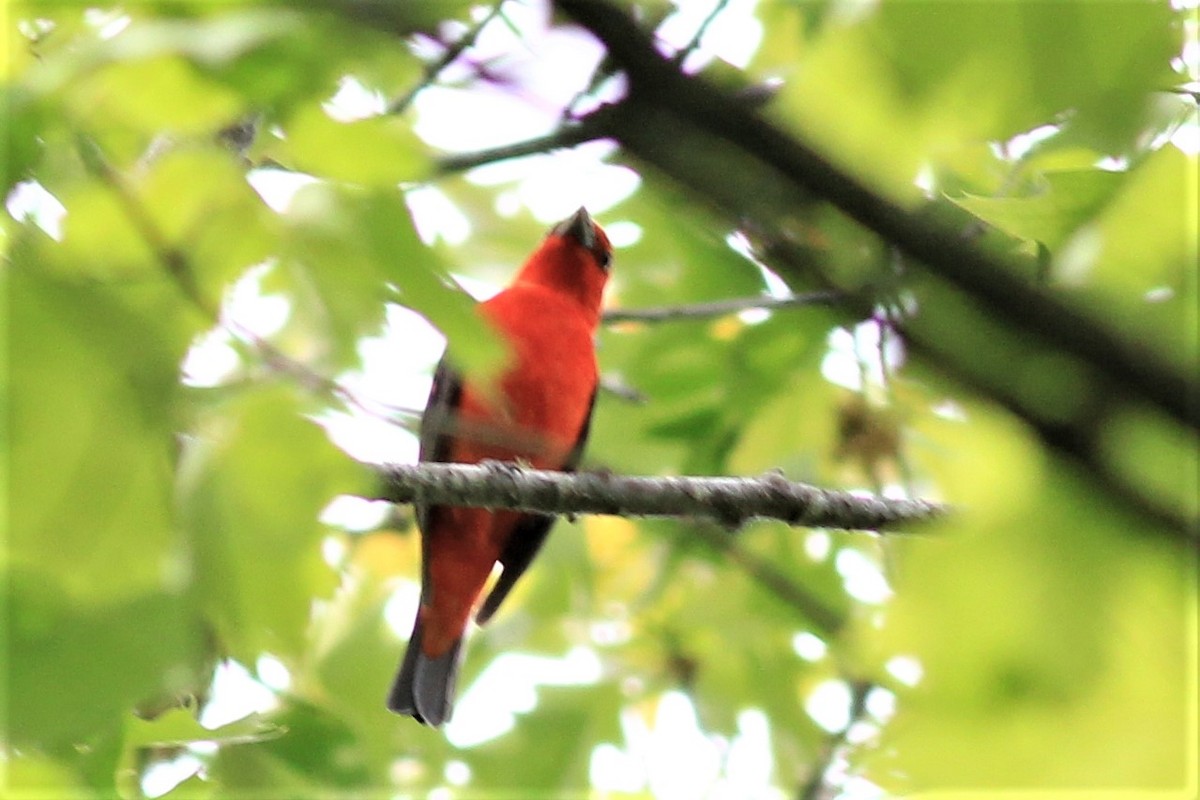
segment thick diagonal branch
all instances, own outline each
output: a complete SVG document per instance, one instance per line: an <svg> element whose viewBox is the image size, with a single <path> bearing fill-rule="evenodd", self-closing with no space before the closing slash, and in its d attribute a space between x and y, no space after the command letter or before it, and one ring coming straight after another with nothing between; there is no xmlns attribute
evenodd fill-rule
<svg viewBox="0 0 1200 800"><path fill-rule="evenodd" d="M988 311L1017 324L1049 345L1080 359L1115 386L1165 411L1183 425L1200 429L1200 384L1155 350L1114 333L1105 324L1059 296L1032 288L1003 256L977 248L940 222L911 212L879 194L790 133L783 132L721 90L700 78L683 74L671 60L662 56L633 18L607 0L556 0L556 6L592 32L605 46L609 55L628 72L631 97L610 115L608 133L632 151L672 173L671 154L680 152L679 138L690 131L722 141L776 171L797 194L823 198L920 261L972 298ZM676 132L672 137L661 137L660 125Z"/></svg>
<svg viewBox="0 0 1200 800"><path fill-rule="evenodd" d="M896 530L905 525L945 517L949 507L932 501L888 499L814 487L789 481L776 473L760 477L635 477L598 473L568 473L531 470L497 462L480 465L425 463L417 465L392 465L384 468L385 487L379 498L398 503L449 504L559 514L591 513L623 516L709 518L732 528L752 519L775 519L797 526L855 530Z"/></svg>

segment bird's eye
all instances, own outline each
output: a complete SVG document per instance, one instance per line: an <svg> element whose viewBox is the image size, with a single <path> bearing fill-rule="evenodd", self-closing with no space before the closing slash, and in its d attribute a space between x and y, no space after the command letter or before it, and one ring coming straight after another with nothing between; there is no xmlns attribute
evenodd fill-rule
<svg viewBox="0 0 1200 800"><path fill-rule="evenodd" d="M600 250L594 253L600 267L605 270L609 268L612 258L611 252L604 250Z"/></svg>

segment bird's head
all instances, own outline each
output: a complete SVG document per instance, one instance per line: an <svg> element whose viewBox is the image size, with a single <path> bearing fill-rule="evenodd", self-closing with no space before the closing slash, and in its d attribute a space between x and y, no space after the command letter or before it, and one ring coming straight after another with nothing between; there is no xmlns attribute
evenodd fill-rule
<svg viewBox="0 0 1200 800"><path fill-rule="evenodd" d="M589 313L598 319L604 287L608 279L612 257L612 246L605 232L592 218L585 208L580 207L573 215L553 226L541 245L527 261L517 278L518 282L533 283L566 293L578 299Z"/></svg>

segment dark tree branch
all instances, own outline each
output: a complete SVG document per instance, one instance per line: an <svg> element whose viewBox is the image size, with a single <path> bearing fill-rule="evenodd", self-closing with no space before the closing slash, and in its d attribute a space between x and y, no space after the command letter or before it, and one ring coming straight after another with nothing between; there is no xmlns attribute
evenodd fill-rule
<svg viewBox="0 0 1200 800"><path fill-rule="evenodd" d="M926 363L932 364L960 385L995 402L1030 425L1044 444L1062 456L1106 496L1152 526L1179 534L1194 546L1200 545L1200 530L1192 519L1141 491L1107 461L1100 450L1100 441L1111 409L1105 405L1110 399L1103 396L1092 398L1086 411L1068 419L1025 401L1009 373L996 367L997 363L1010 365L1019 363L1027 356L1009 334L989 337L989 353L975 353L969 358L962 358L956 348L962 347L949 330L943 335L929 335L914 323L889 315L888 324L904 335L905 346L909 353ZM756 255L782 274L793 274L803 268L803 256L790 241L755 241ZM951 318L966 318L970 311L959 306L963 298L946 287L935 288L927 285L925 289L925 302ZM875 313L868 296L845 295L845 303L852 314L864 319Z"/></svg>
<svg viewBox="0 0 1200 800"><path fill-rule="evenodd" d="M509 464L494 462L478 465L427 463L415 465L389 465L383 469L385 486L379 499L400 503L449 504L559 514L585 513L634 516L710 518L732 529L757 518L781 520L789 525L854 530L895 530L904 525L937 519L950 513L948 506L930 501L888 499L862 496L791 482L776 473L756 478L712 477L633 477L596 473L568 473L529 470Z"/></svg>
<svg viewBox="0 0 1200 800"><path fill-rule="evenodd" d="M749 297L686 305L625 309L621 308L605 311L601 317L604 323L633 322L643 322L652 323L685 319L707 319L750 310L781 310L821 304L832 304L844 299L844 294L834 291L822 291L795 295L788 297Z"/></svg>
<svg viewBox="0 0 1200 800"><path fill-rule="evenodd" d="M607 137L607 121L615 106L605 106L565 124L550 134L523 141L469 153L443 155L438 161L438 170L444 174L458 173L491 163L545 153L558 149L574 147L585 142Z"/></svg>
<svg viewBox="0 0 1200 800"><path fill-rule="evenodd" d="M949 221L947 208L931 203L923 212L909 212L877 195L790 136L769 125L749 106L700 78L683 75L623 13L602 0L559 0L559 6L598 35L627 74L630 95L608 110L603 130L629 153L657 169L767 245L764 260L799 285L835 286L819 251L809 251L790 234L795 216L820 199L828 200L926 266L928 273L915 273L909 283L920 298L920 314L892 319L910 348L938 370L1000 402L1032 426L1047 447L1066 455L1093 479L1093 485L1155 528L1195 545L1198 541L1196 520L1178 503L1149 496L1142 485L1112 462L1114 455L1096 446L1121 414L1159 411L1193 429L1200 424L1200 384L1190 370L1168 360L1163 350L1124 339L1093 314L1020 276L1034 271L970 242L959 233L961 217ZM1036 391L1037 381L1050 388L1064 376L1072 377L1076 387L1066 405ZM874 300L853 294L845 299L846 309L864 319L874 314ZM1049 361L1061 366L1051 373L1044 368Z"/></svg>
<svg viewBox="0 0 1200 800"><path fill-rule="evenodd" d="M662 139L654 140L650 132L666 123L681 131L689 130L728 144L776 172L799 196L816 196L829 201L845 213L893 243L977 301L986 310L1005 318L1050 346L1079 358L1108 383L1145 400L1187 426L1200 429L1200 382L1165 363L1159 353L1118 336L1093 317L1055 295L1037 289L1022 279L1019 267L1003 257L973 246L946 225L909 211L878 194L791 135L783 133L721 89L698 77L688 77L656 50L646 33L626 14L605 0L557 0L557 6L593 33L629 75L630 98L619 107L630 118L614 120L616 137L634 152L661 166L665 156Z"/></svg>

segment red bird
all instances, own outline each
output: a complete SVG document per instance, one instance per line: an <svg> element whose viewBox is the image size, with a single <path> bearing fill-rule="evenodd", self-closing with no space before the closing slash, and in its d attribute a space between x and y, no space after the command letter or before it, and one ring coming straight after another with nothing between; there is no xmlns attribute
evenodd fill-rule
<svg viewBox="0 0 1200 800"><path fill-rule="evenodd" d="M603 231L583 208L553 228L507 288L480 305L480 313L509 342L511 361L494 383L481 383L455 373L444 356L437 368L420 431L420 461L472 463L490 460L525 463L535 468L570 471L578 464L588 433L598 382L594 340L611 259L611 244ZM486 623L533 559L555 521L553 516L512 511L435 505L416 509L422 536L422 598L403 662L389 694L388 709L437 727L450 716L462 640L472 610L497 561L504 569L476 616L477 624Z"/></svg>

